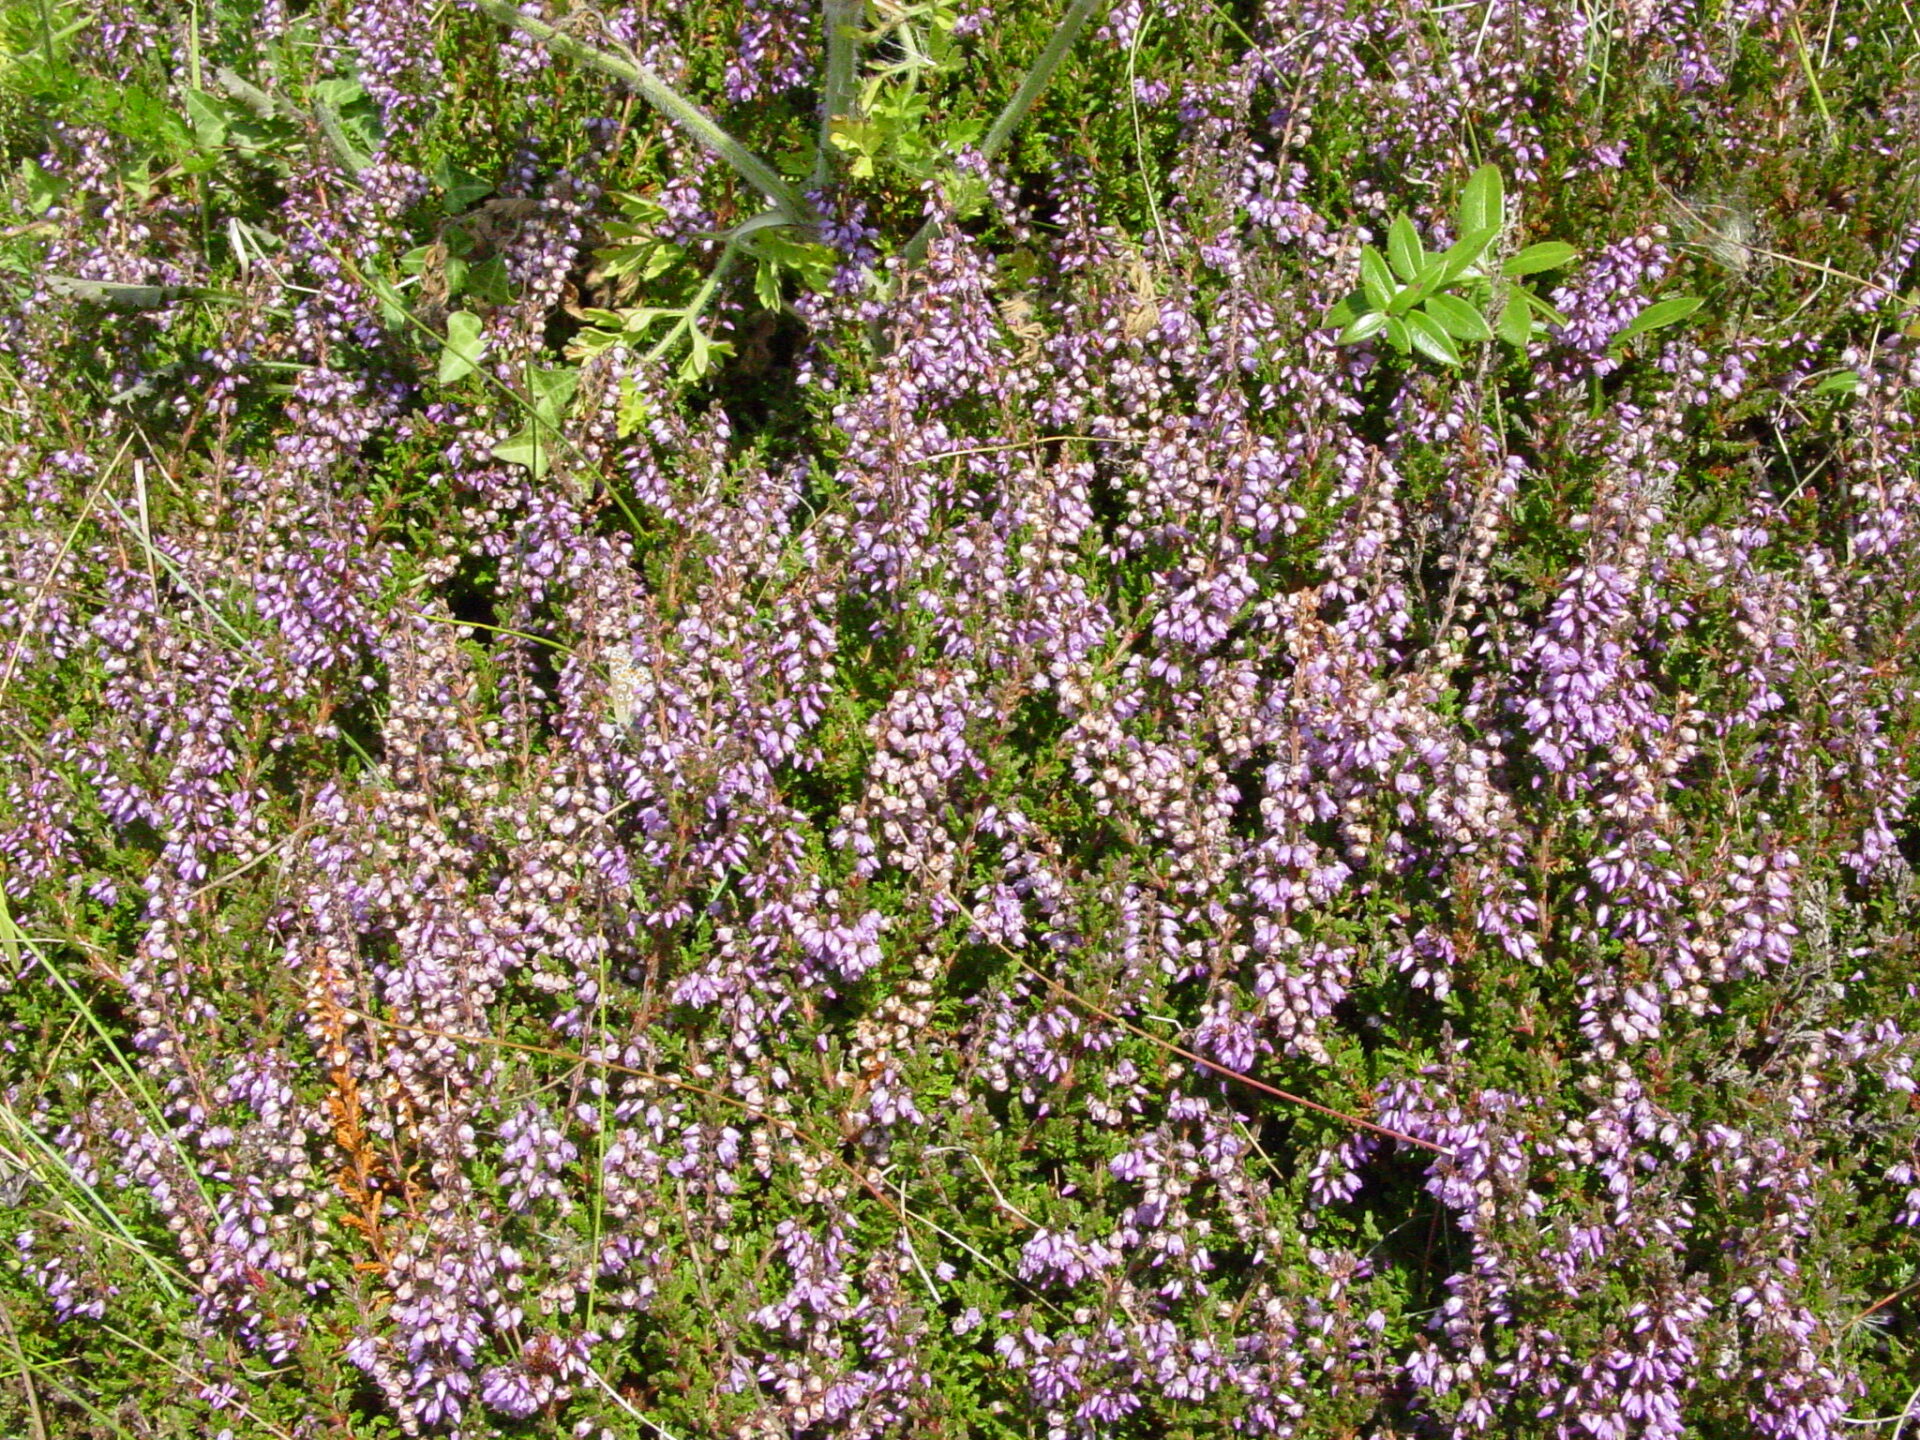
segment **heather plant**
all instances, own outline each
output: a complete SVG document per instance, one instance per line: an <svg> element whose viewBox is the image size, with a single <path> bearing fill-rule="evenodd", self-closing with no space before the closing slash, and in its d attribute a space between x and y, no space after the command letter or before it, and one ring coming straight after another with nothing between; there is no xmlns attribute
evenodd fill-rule
<svg viewBox="0 0 1920 1440"><path fill-rule="evenodd" d="M1920 244L1915 37L1885 6L1659 5L714 0L668 5L4 2L0 475L0 1421L43 1436L1249 1436L1834 1437L1919 1424L1920 1128L1915 1121Z"/></svg>

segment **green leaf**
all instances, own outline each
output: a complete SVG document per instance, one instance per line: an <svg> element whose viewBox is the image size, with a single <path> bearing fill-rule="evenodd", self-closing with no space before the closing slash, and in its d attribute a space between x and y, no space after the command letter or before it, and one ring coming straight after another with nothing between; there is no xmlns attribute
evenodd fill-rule
<svg viewBox="0 0 1920 1440"><path fill-rule="evenodd" d="M1479 311L1462 299L1445 293L1429 296L1421 310L1450 336L1458 340L1482 343L1493 340L1493 331Z"/></svg>
<svg viewBox="0 0 1920 1440"><path fill-rule="evenodd" d="M1344 327L1337 338L1337 343L1344 345L1357 344L1376 335L1386 328L1390 317L1379 311L1371 311L1357 317Z"/></svg>
<svg viewBox="0 0 1920 1440"><path fill-rule="evenodd" d="M530 470L535 481L543 477L549 465L549 450L541 441L537 433L541 427L536 424L525 428L492 449L492 456L507 463L520 465Z"/></svg>
<svg viewBox="0 0 1920 1440"><path fill-rule="evenodd" d="M1497 235L1505 224L1503 181L1499 166L1489 163L1476 170L1463 187L1456 209L1456 228L1462 236L1482 230L1491 229Z"/></svg>
<svg viewBox="0 0 1920 1440"><path fill-rule="evenodd" d="M458 167L443 159L434 170L434 182L445 192L445 210L450 214L462 212L491 193L495 187L491 183Z"/></svg>
<svg viewBox="0 0 1920 1440"><path fill-rule="evenodd" d="M223 145L227 139L228 127L223 108L213 97L199 90L190 90L186 93L184 104L195 134L201 145L211 149Z"/></svg>
<svg viewBox="0 0 1920 1440"><path fill-rule="evenodd" d="M754 290L756 298L764 310L776 311L781 308L781 291L778 266L770 260L764 258L757 260L754 281Z"/></svg>
<svg viewBox="0 0 1920 1440"><path fill-rule="evenodd" d="M1462 364L1462 359L1453 341L1434 319L1424 312L1415 310L1404 317L1412 345L1427 357L1456 368Z"/></svg>
<svg viewBox="0 0 1920 1440"><path fill-rule="evenodd" d="M556 425L577 390L581 372L575 367L534 368L527 377L532 394L535 413L551 426Z"/></svg>
<svg viewBox="0 0 1920 1440"><path fill-rule="evenodd" d="M1518 293L1522 295L1525 302L1540 318L1553 325L1564 327L1569 323L1565 315L1532 290L1521 289Z"/></svg>
<svg viewBox="0 0 1920 1440"><path fill-rule="evenodd" d="M1446 268L1445 256L1433 256L1426 258L1423 266L1413 283L1396 295L1391 309L1392 313L1404 315L1439 288Z"/></svg>
<svg viewBox="0 0 1920 1440"><path fill-rule="evenodd" d="M472 373L477 367L486 349L486 341L481 320L470 312L460 311L447 316L447 337L439 358L437 378L442 385L452 384Z"/></svg>
<svg viewBox="0 0 1920 1440"><path fill-rule="evenodd" d="M1346 297L1330 308L1323 317L1322 326L1328 328L1343 328L1370 311L1366 296L1359 294L1354 294Z"/></svg>
<svg viewBox="0 0 1920 1440"><path fill-rule="evenodd" d="M1533 319L1523 291L1515 286L1509 293L1496 322L1496 331L1503 340L1516 347L1525 347L1532 335Z"/></svg>
<svg viewBox="0 0 1920 1440"><path fill-rule="evenodd" d="M1576 260L1579 252L1573 247L1563 242L1547 241L1528 246L1507 260L1502 267L1502 274L1511 277L1519 277L1562 268Z"/></svg>
<svg viewBox="0 0 1920 1440"><path fill-rule="evenodd" d="M468 272L466 285L467 293L483 303L496 304L512 303L513 297L503 258L496 256L475 266Z"/></svg>
<svg viewBox="0 0 1920 1440"><path fill-rule="evenodd" d="M1417 279L1425 265L1425 254L1411 221L1402 215L1395 218L1389 228L1387 253L1394 272L1405 282L1411 283Z"/></svg>
<svg viewBox="0 0 1920 1440"><path fill-rule="evenodd" d="M1367 300L1374 309L1384 311L1388 310L1398 289L1386 261L1372 245L1363 245L1360 264L1360 274Z"/></svg>
<svg viewBox="0 0 1920 1440"><path fill-rule="evenodd" d="M1704 303L1701 297L1681 296L1653 303L1644 309L1625 327L1613 337L1609 348L1622 346L1638 336L1676 323L1690 316Z"/></svg>
<svg viewBox="0 0 1920 1440"><path fill-rule="evenodd" d="M1410 331L1404 321L1397 317L1389 317L1386 322L1385 333L1390 343L1402 355L1411 354L1412 342Z"/></svg>
<svg viewBox="0 0 1920 1440"><path fill-rule="evenodd" d="M1481 258L1498 235L1498 229L1484 227L1478 230L1464 233L1442 256L1444 263L1441 285L1448 285L1460 277Z"/></svg>
<svg viewBox="0 0 1920 1440"><path fill-rule="evenodd" d="M1817 395L1853 395L1858 389L1862 379L1856 371L1849 369L1842 369L1824 378L1813 387L1813 393Z"/></svg>

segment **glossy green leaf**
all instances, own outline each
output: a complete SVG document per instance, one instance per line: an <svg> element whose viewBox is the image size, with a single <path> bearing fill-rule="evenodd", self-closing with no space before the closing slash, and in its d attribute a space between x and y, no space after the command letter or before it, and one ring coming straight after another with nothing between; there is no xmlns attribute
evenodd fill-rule
<svg viewBox="0 0 1920 1440"><path fill-rule="evenodd" d="M1419 277L1425 261L1424 252L1412 223L1405 215L1396 218L1389 227L1387 254L1394 273L1404 282L1411 283Z"/></svg>
<svg viewBox="0 0 1920 1440"><path fill-rule="evenodd" d="M437 374L439 384L452 384L472 373L477 367L486 349L486 341L481 320L471 312L461 311L448 315L446 341L440 353Z"/></svg>
<svg viewBox="0 0 1920 1440"><path fill-rule="evenodd" d="M1439 289L1445 276L1446 262L1444 256L1425 257L1424 264L1412 284L1400 292L1391 308L1392 313L1404 315Z"/></svg>
<svg viewBox="0 0 1920 1440"><path fill-rule="evenodd" d="M1510 277L1524 276L1565 267L1578 258L1578 250L1564 242L1548 241L1528 246L1506 261L1502 267L1502 273Z"/></svg>
<svg viewBox="0 0 1920 1440"><path fill-rule="evenodd" d="M1429 358L1456 368L1462 364L1462 358L1452 339L1438 323L1424 311L1415 310L1404 318L1413 347Z"/></svg>
<svg viewBox="0 0 1920 1440"><path fill-rule="evenodd" d="M1493 331L1479 311L1465 301L1455 296L1442 293L1429 296L1421 310L1450 336L1457 340L1479 343L1493 340Z"/></svg>
<svg viewBox="0 0 1920 1440"><path fill-rule="evenodd" d="M1459 233L1464 235L1490 228L1497 235L1505 223L1503 179L1497 164L1487 164L1476 170L1463 187L1456 210L1456 226Z"/></svg>
<svg viewBox="0 0 1920 1440"><path fill-rule="evenodd" d="M1499 233L1497 229L1484 227L1478 230L1463 233L1460 238L1442 254L1443 266L1441 285L1450 284L1463 275L1482 258Z"/></svg>
<svg viewBox="0 0 1920 1440"><path fill-rule="evenodd" d="M1643 334L1677 323L1694 313L1703 303L1702 297L1682 296L1656 302L1643 309L1630 323L1614 336L1611 346L1620 346Z"/></svg>
<svg viewBox="0 0 1920 1440"><path fill-rule="evenodd" d="M1363 294L1355 293L1346 297L1330 308L1323 317L1322 326L1329 328L1344 328L1372 308Z"/></svg>
<svg viewBox="0 0 1920 1440"><path fill-rule="evenodd" d="M1389 308L1398 289L1385 260L1373 246L1365 245L1362 249L1360 267L1361 278L1366 298L1373 309L1384 311Z"/></svg>
<svg viewBox="0 0 1920 1440"><path fill-rule="evenodd" d="M1523 292L1516 287L1510 291L1494 327L1502 340L1517 347L1524 347L1531 338L1533 322L1532 315Z"/></svg>
<svg viewBox="0 0 1920 1440"><path fill-rule="evenodd" d="M1404 321L1396 317L1388 317L1384 332L1391 345L1402 355L1411 354L1412 342L1410 331Z"/></svg>
<svg viewBox="0 0 1920 1440"><path fill-rule="evenodd" d="M1338 343L1346 345L1359 343L1376 335L1386 328L1390 317L1380 311L1370 311L1356 318L1343 328L1338 337Z"/></svg>

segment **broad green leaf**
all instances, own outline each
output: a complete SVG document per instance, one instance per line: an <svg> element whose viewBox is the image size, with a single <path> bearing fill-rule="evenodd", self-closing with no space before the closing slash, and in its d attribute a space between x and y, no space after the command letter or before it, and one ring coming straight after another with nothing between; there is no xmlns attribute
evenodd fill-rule
<svg viewBox="0 0 1920 1440"><path fill-rule="evenodd" d="M1851 395L1859 389L1860 377L1858 373L1850 369L1842 369L1826 377L1813 387L1813 393L1820 395Z"/></svg>
<svg viewBox="0 0 1920 1440"><path fill-rule="evenodd" d="M487 347L481 320L471 312L459 311L447 317L447 338L439 357L437 380L444 385L454 383L475 371Z"/></svg>
<svg viewBox="0 0 1920 1440"><path fill-rule="evenodd" d="M1564 267L1578 258L1578 250L1564 242L1548 241L1528 246L1506 261L1502 267L1502 273L1510 277L1519 277Z"/></svg>
<svg viewBox="0 0 1920 1440"><path fill-rule="evenodd" d="M491 183L443 160L435 168L434 179L445 193L445 209L448 214L458 214L491 193L494 187Z"/></svg>
<svg viewBox="0 0 1920 1440"><path fill-rule="evenodd" d="M543 477L549 465L549 450L538 437L539 425L530 425L492 449L492 456L507 463L520 465L530 470L535 481Z"/></svg>
<svg viewBox="0 0 1920 1440"><path fill-rule="evenodd" d="M1395 218L1389 228L1387 253L1393 270L1403 282L1412 283L1421 274L1425 261L1424 252L1412 223L1406 216L1402 215Z"/></svg>
<svg viewBox="0 0 1920 1440"><path fill-rule="evenodd" d="M576 391L579 383L580 371L574 367L534 368L528 377L536 414L551 425L557 424Z"/></svg>
<svg viewBox="0 0 1920 1440"><path fill-rule="evenodd" d="M1703 302L1702 297L1682 296L1656 302L1643 309L1631 322L1613 337L1609 345L1617 347L1653 330L1674 324L1693 314Z"/></svg>
<svg viewBox="0 0 1920 1440"><path fill-rule="evenodd" d="M1462 364L1462 359L1452 339L1438 323L1423 311L1415 310L1406 316L1405 321L1413 346L1429 358L1456 368Z"/></svg>
<svg viewBox="0 0 1920 1440"><path fill-rule="evenodd" d="M226 117L218 101L200 90L189 90L185 96L185 107L199 143L209 149L224 145L228 132Z"/></svg>
<svg viewBox="0 0 1920 1440"><path fill-rule="evenodd" d="M1397 317L1389 317L1386 323L1385 333L1390 343L1402 355L1411 354L1412 342L1410 331L1404 321Z"/></svg>
<svg viewBox="0 0 1920 1440"><path fill-rule="evenodd" d="M1429 296L1421 310L1449 335L1458 340L1483 343L1493 339L1493 331L1479 311L1465 301L1455 296L1442 293Z"/></svg>
<svg viewBox="0 0 1920 1440"><path fill-rule="evenodd" d="M1503 340L1516 347L1524 347L1531 338L1533 322L1531 313L1523 291L1515 286L1509 293L1496 322L1496 331Z"/></svg>
<svg viewBox="0 0 1920 1440"><path fill-rule="evenodd" d="M1377 249L1369 245L1363 245L1359 270L1366 297L1373 309L1384 311L1389 308L1398 289L1386 262Z"/></svg>
<svg viewBox="0 0 1920 1440"><path fill-rule="evenodd" d="M1442 256L1444 263L1441 285L1448 285L1461 276L1481 258L1498 235L1498 229L1483 228L1478 230L1464 233Z"/></svg>
<svg viewBox="0 0 1920 1440"><path fill-rule="evenodd" d="M1390 317L1379 311L1371 311L1356 318L1342 330L1338 337L1338 343L1346 345L1359 343L1379 333L1386 328Z"/></svg>
<svg viewBox="0 0 1920 1440"><path fill-rule="evenodd" d="M472 267L467 276L467 293L484 303L509 304L514 299L503 257L495 256Z"/></svg>
<svg viewBox="0 0 1920 1440"><path fill-rule="evenodd" d="M1485 229L1491 229L1497 235L1505 224L1503 182L1498 165L1488 164L1477 169L1463 187L1456 210L1457 231L1463 236Z"/></svg>

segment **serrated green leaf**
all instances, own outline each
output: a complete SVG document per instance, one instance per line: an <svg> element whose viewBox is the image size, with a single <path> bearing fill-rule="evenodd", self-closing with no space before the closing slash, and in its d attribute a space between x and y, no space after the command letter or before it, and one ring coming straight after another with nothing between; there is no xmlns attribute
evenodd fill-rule
<svg viewBox="0 0 1920 1440"><path fill-rule="evenodd" d="M446 340L439 357L437 379L443 385L452 384L465 377L476 369L487 347L481 320L469 312L461 311L448 315Z"/></svg>
<svg viewBox="0 0 1920 1440"><path fill-rule="evenodd" d="M779 279L779 267L770 260L763 258L756 262L754 281L755 296L762 308L768 310L778 310L781 306L781 291Z"/></svg>
<svg viewBox="0 0 1920 1440"><path fill-rule="evenodd" d="M1357 317L1343 328L1337 338L1337 343L1344 345L1356 344L1372 337L1385 329L1390 317L1379 311L1371 311Z"/></svg>
<svg viewBox="0 0 1920 1440"><path fill-rule="evenodd" d="M1701 297L1681 296L1653 303L1645 308L1625 327L1613 337L1609 348L1623 345L1640 335L1677 323L1691 315L1704 303Z"/></svg>
<svg viewBox="0 0 1920 1440"><path fill-rule="evenodd" d="M1503 179L1498 166L1490 163L1479 167L1464 185L1456 209L1456 228L1462 236L1490 228L1497 236L1505 223Z"/></svg>
<svg viewBox="0 0 1920 1440"><path fill-rule="evenodd" d="M1423 311L1414 310L1404 318L1413 347L1429 358L1450 366L1457 367L1464 363L1453 341L1435 320Z"/></svg>
<svg viewBox="0 0 1920 1440"><path fill-rule="evenodd" d="M1548 241L1528 246L1502 264L1502 274L1511 277L1518 277L1563 268L1578 258L1578 250L1564 242Z"/></svg>
<svg viewBox="0 0 1920 1440"><path fill-rule="evenodd" d="M1372 245L1363 245L1360 263L1361 280L1367 300L1373 309L1384 311L1388 310L1398 289L1386 261Z"/></svg>
<svg viewBox="0 0 1920 1440"><path fill-rule="evenodd" d="M1531 338L1533 321L1524 293L1516 286L1509 293L1495 324L1495 329L1501 339L1516 347L1524 347Z"/></svg>
<svg viewBox="0 0 1920 1440"><path fill-rule="evenodd" d="M1429 296L1421 310L1454 339L1482 344L1493 339L1493 331L1479 311L1465 301L1455 296L1442 293Z"/></svg>
<svg viewBox="0 0 1920 1440"><path fill-rule="evenodd" d="M1425 264L1425 255L1417 234L1410 220L1401 214L1389 226L1387 255L1393 270L1402 281L1410 284L1418 278Z"/></svg>

